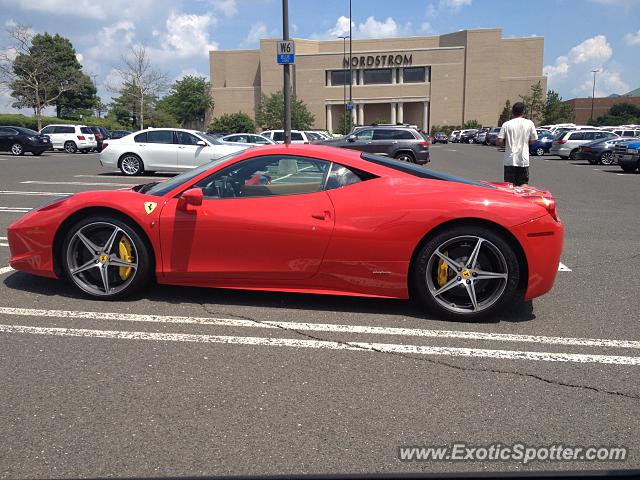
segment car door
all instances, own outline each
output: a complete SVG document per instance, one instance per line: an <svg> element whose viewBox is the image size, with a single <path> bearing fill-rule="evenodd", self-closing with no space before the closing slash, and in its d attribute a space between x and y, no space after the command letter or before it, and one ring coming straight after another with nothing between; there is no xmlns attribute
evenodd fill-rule
<svg viewBox="0 0 640 480"><path fill-rule="evenodd" d="M142 135L138 135L134 138L138 146L138 150L141 157L147 170L159 170L164 169L168 171L175 171L178 167L178 145L174 143L174 136L172 130L157 130L153 129L146 132L146 136Z"/></svg>
<svg viewBox="0 0 640 480"><path fill-rule="evenodd" d="M178 146L178 168L181 170L187 170L199 166L226 155L244 146L240 145L232 145L228 144L210 145L202 139L188 132L176 131L176 139Z"/></svg>
<svg viewBox="0 0 640 480"><path fill-rule="evenodd" d="M334 222L333 206L323 187L330 164L326 161L287 155L268 155L248 158L210 175L192 187L202 189L204 196L201 206L188 205L179 198L169 199L161 213L160 227L164 276L180 282L228 283L240 279L244 282L254 282L302 279L311 277L318 271L332 234Z"/></svg>
<svg viewBox="0 0 640 480"><path fill-rule="evenodd" d="M15 130L8 127L0 127L0 151L8 151L12 142L12 138L18 133Z"/></svg>
<svg viewBox="0 0 640 480"><path fill-rule="evenodd" d="M354 134L347 137L347 141L340 145L341 147L346 148L362 151L367 151L371 152L372 146L372 142L374 131L370 129L362 129L358 131Z"/></svg>
<svg viewBox="0 0 640 480"><path fill-rule="evenodd" d="M375 154L387 155L398 142L398 141L394 139L394 130L390 129L378 128L373 131L372 139L365 144L363 151Z"/></svg>

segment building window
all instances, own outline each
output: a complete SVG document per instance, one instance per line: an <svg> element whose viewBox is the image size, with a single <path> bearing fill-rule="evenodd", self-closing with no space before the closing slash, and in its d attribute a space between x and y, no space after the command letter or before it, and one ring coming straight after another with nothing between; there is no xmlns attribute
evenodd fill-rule
<svg viewBox="0 0 640 480"><path fill-rule="evenodd" d="M403 79L404 83L422 83L426 81L426 67L405 67L403 73Z"/></svg>
<svg viewBox="0 0 640 480"><path fill-rule="evenodd" d="M363 84L392 84L392 69L367 69L362 71L363 77Z"/></svg>
<svg viewBox="0 0 640 480"><path fill-rule="evenodd" d="M330 85L335 86L340 85L349 85L349 81L350 75L349 70L335 70L330 72Z"/></svg>

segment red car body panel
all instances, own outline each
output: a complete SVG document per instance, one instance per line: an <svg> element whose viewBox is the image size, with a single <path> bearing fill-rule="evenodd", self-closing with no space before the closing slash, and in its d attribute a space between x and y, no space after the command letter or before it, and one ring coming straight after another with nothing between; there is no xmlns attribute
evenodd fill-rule
<svg viewBox="0 0 640 480"><path fill-rule="evenodd" d="M127 190L83 192L29 213L9 227L8 234L13 269L54 278L60 274L53 257L54 238L64 221L81 210L96 208L115 210L131 218L146 234L155 254L156 276L159 283L230 288L402 298L409 298L408 276L412 256L428 232L449 222L466 219L492 223L509 232L519 244L526 258L528 274L525 298L530 299L547 292L554 282L562 248L563 227L538 200L549 193L533 189L517 191L507 184L496 184L499 188L487 188L458 182L422 178L361 159L360 152L315 145L277 145L251 149L202 173L160 197ZM284 153L332 161L373 174L376 178L337 189L297 195L204 200L201 206L186 205L178 196L199 180L228 165L254 156ZM158 203L151 215L145 211L144 202Z"/></svg>

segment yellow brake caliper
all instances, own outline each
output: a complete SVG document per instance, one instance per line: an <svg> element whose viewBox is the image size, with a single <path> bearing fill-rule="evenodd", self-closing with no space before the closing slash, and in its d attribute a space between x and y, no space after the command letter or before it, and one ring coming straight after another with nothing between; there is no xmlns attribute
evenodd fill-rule
<svg viewBox="0 0 640 480"><path fill-rule="evenodd" d="M441 259L438 263L437 272L437 282L439 287L443 286L447 283L448 279L448 265L445 261ZM442 253L446 256L449 256L447 251Z"/></svg>
<svg viewBox="0 0 640 480"><path fill-rule="evenodd" d="M132 250L132 246L129 240L123 235L119 243L119 255L120 259L126 262L131 263L133 259L131 254ZM132 269L131 267L119 267L119 275L122 280L126 280L131 275Z"/></svg>

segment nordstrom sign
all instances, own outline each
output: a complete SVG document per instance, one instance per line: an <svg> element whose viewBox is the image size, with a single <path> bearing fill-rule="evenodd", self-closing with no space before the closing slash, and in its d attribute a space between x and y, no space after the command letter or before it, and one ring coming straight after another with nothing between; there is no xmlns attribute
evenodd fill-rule
<svg viewBox="0 0 640 480"><path fill-rule="evenodd" d="M351 66L354 68L387 67L392 66L412 66L412 54L390 54L388 55L379 55L353 56L351 59ZM349 59L345 58L343 61L343 68L349 68Z"/></svg>

